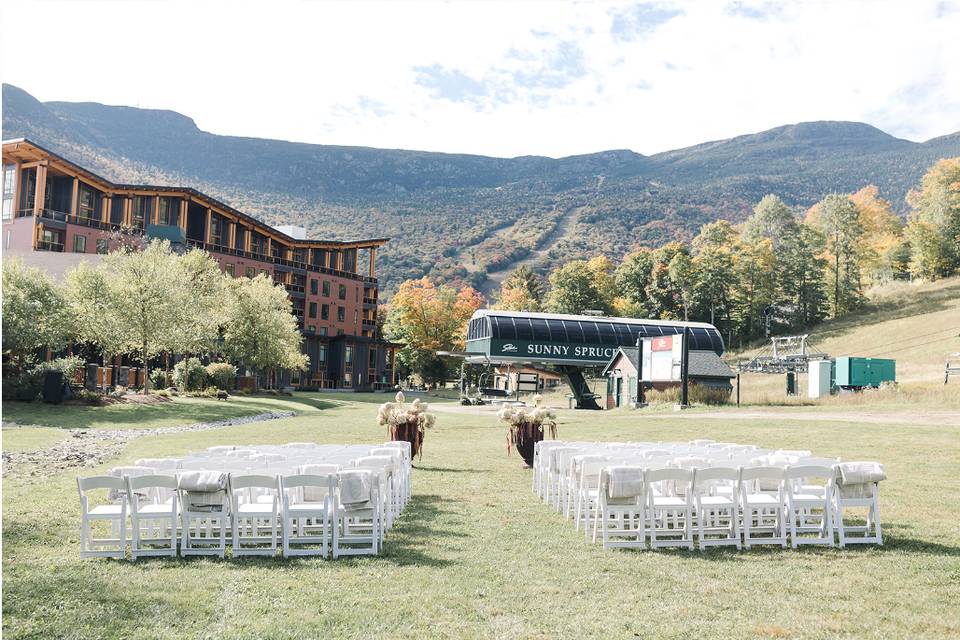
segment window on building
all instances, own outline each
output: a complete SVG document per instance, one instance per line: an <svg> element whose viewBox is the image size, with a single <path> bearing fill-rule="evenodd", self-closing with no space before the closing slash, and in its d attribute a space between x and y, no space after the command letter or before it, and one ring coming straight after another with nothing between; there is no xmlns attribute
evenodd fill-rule
<svg viewBox="0 0 960 640"><path fill-rule="evenodd" d="M348 387L352 386L352 373L349 372L345 372L344 377L344 384L347 388Z"/></svg>
<svg viewBox="0 0 960 640"><path fill-rule="evenodd" d="M80 183L78 190L78 202L77 217L83 219L92 219L96 218L96 191L90 186Z"/></svg>
<svg viewBox="0 0 960 640"><path fill-rule="evenodd" d="M292 249L291 256L291 261L299 263L305 263L306 259L305 254L306 250L302 248Z"/></svg>
<svg viewBox="0 0 960 640"><path fill-rule="evenodd" d="M368 352L368 364L369 368L375 368L376 364L377 354L376 349L372 348Z"/></svg>
<svg viewBox="0 0 960 640"><path fill-rule="evenodd" d="M134 196L131 203L131 226L135 229L142 230L149 219L152 206L153 198L148 196Z"/></svg>
<svg viewBox="0 0 960 640"><path fill-rule="evenodd" d="M349 345L345 347L345 364L348 366L352 366L353 356L353 347Z"/></svg>
<svg viewBox="0 0 960 640"><path fill-rule="evenodd" d="M339 322L343 322L345 319L345 308L343 307L338 307L337 312L337 318Z"/></svg>
<svg viewBox="0 0 960 640"><path fill-rule="evenodd" d="M74 235L73 238L73 249L72 249L74 253L86 253L86 236L80 235Z"/></svg>
<svg viewBox="0 0 960 640"><path fill-rule="evenodd" d="M13 164L3 165L3 181L2 220L8 220L14 218L14 196L16 188L16 165Z"/></svg>
<svg viewBox="0 0 960 640"><path fill-rule="evenodd" d="M59 231L44 229L42 235L41 248L45 250L62 252L64 248L63 245L63 237Z"/></svg>
<svg viewBox="0 0 960 640"><path fill-rule="evenodd" d="M179 222L179 200L174 197L160 197L157 219L157 225L177 225Z"/></svg>
<svg viewBox="0 0 960 640"><path fill-rule="evenodd" d="M346 300L347 291L347 287L345 285L341 284L338 287L338 295L339 299L344 300Z"/></svg>
<svg viewBox="0 0 960 640"><path fill-rule="evenodd" d="M310 302L309 305L309 317L312 318L316 318L317 316L317 303L315 302Z"/></svg>
<svg viewBox="0 0 960 640"><path fill-rule="evenodd" d="M323 282L322 291L322 295L325 297L329 297L331 289L330 282L325 280Z"/></svg>
<svg viewBox="0 0 960 640"><path fill-rule="evenodd" d="M109 241L105 238L96 238L96 253L103 255L109 253Z"/></svg>
<svg viewBox="0 0 960 640"><path fill-rule="evenodd" d="M356 309L354 312L354 324L356 325L358 321L358 312Z"/></svg>
<svg viewBox="0 0 960 640"><path fill-rule="evenodd" d="M316 325L310 325L307 327L308 333L313 334L317 333L316 332Z"/></svg>
<svg viewBox="0 0 960 640"><path fill-rule="evenodd" d="M223 231L225 226L222 218L217 214L211 214L211 225L210 242L214 245L223 245Z"/></svg>
<svg viewBox="0 0 960 640"><path fill-rule="evenodd" d="M260 274L265 276L270 277L270 276L269 272L265 269L261 269L260 272Z"/></svg>
<svg viewBox="0 0 960 640"><path fill-rule="evenodd" d="M225 267L225 273L232 278L235 277L235 268L234 264L226 264Z"/></svg>
<svg viewBox="0 0 960 640"><path fill-rule="evenodd" d="M324 320L328 320L329 318L329 305L324 303L321 307L321 319Z"/></svg>
<svg viewBox="0 0 960 640"><path fill-rule="evenodd" d="M328 334L328 327L324 326L321 326L319 331L319 335L322 336L327 336Z"/></svg>
<svg viewBox="0 0 960 640"><path fill-rule="evenodd" d="M344 330L342 329L337 329L337 336L341 336L344 335Z"/></svg>
<svg viewBox="0 0 960 640"><path fill-rule="evenodd" d="M318 362L325 363L327 359L327 345L319 345L318 350Z"/></svg>
<svg viewBox="0 0 960 640"><path fill-rule="evenodd" d="M310 284L310 291L311 295L317 295L318 293L318 280L314 279L311 279Z"/></svg>
<svg viewBox="0 0 960 640"><path fill-rule="evenodd" d="M256 275L256 269L253 267L246 267L245 273L247 278L254 278Z"/></svg>

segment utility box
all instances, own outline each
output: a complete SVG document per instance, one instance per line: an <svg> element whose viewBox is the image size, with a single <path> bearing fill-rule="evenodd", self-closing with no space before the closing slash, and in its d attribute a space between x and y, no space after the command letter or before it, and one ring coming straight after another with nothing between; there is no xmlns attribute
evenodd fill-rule
<svg viewBox="0 0 960 640"><path fill-rule="evenodd" d="M884 382L894 382L896 378L896 370L895 360L845 356L836 358L834 362L833 373L833 387L848 389L859 389L867 387L877 388Z"/></svg>
<svg viewBox="0 0 960 640"><path fill-rule="evenodd" d="M813 360L808 362L808 397L814 399L830 395L831 389L831 381L832 361L828 360Z"/></svg>

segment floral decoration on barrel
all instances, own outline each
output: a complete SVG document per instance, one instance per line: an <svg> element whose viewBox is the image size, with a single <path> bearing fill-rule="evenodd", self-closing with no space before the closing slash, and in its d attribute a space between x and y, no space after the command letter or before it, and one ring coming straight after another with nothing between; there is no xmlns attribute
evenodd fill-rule
<svg viewBox="0 0 960 640"><path fill-rule="evenodd" d="M394 402L383 403L379 408L377 420L379 425L387 426L389 439L396 441L410 441L412 457L422 457L422 449L425 430L433 427L436 420L436 415L427 413L428 405L417 398L410 404L405 404L405 398L403 392L398 392Z"/></svg>
<svg viewBox="0 0 960 640"><path fill-rule="evenodd" d="M535 443L544 440L545 429L551 439L556 439L557 435L556 412L542 405L542 398L538 394L534 399L534 406L529 408L524 406L504 406L498 413L498 418L508 425L507 444L508 456L512 448L516 449L528 467L532 466Z"/></svg>

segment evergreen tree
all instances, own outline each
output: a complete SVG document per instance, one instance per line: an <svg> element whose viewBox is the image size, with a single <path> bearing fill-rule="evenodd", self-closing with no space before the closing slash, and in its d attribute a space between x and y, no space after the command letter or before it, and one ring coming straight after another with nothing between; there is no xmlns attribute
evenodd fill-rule
<svg viewBox="0 0 960 640"><path fill-rule="evenodd" d="M539 311L542 305L544 286L543 280L528 265L521 265L510 274L502 283L496 306L496 309L518 311Z"/></svg>

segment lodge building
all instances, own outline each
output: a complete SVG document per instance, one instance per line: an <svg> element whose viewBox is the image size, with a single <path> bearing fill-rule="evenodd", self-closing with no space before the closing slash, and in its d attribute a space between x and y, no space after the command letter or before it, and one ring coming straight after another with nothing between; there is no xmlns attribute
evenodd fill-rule
<svg viewBox="0 0 960 640"><path fill-rule="evenodd" d="M308 240L302 227L272 227L190 187L115 184L27 139L3 141L2 255L20 257L25 263L40 266L57 279L80 261L95 261L121 243L125 234L167 239L176 246L206 249L230 277L252 277L261 272L286 288L304 340L303 349L310 359L309 372L291 374L281 382L304 388L381 389L393 386L396 347L377 336L378 281L376 275L376 250L389 240L385 238L344 241Z"/></svg>

